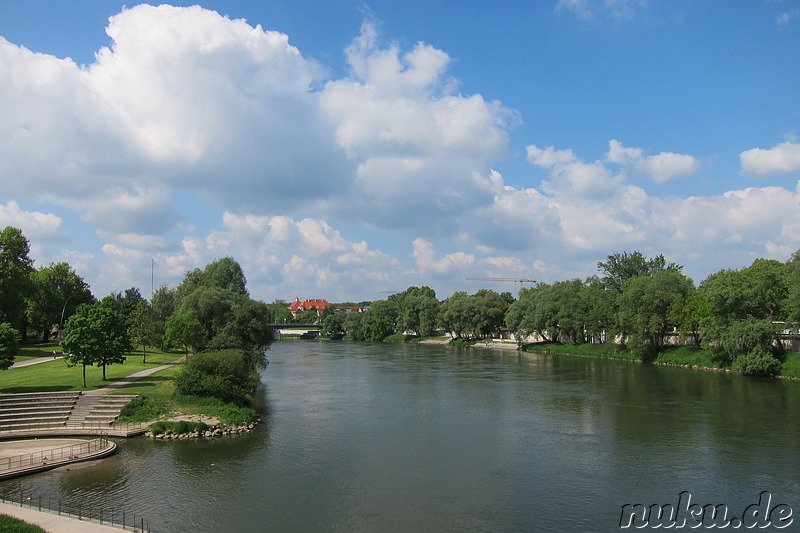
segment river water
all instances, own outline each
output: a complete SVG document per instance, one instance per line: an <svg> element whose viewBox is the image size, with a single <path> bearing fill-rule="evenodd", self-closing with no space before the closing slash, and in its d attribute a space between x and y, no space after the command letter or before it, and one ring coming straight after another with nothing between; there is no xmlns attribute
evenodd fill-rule
<svg viewBox="0 0 800 533"><path fill-rule="evenodd" d="M256 399L264 420L252 434L207 441L154 441L143 438L120 440L117 455L88 465L2 482L0 488L50 498L66 498L146 516L157 532L419 532L618 531L623 504L679 504L679 494L687 490L693 504L725 504L734 517L769 490L773 505L782 502L800 514L800 383L587 358L529 354L500 350L422 345L287 341L274 343L267 353L270 363Z"/></svg>

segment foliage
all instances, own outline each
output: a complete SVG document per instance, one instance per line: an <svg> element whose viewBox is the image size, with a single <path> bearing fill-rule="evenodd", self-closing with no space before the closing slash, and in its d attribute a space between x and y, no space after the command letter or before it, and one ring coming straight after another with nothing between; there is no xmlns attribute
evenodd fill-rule
<svg viewBox="0 0 800 533"><path fill-rule="evenodd" d="M19 350L20 334L8 323L0 323L0 370L5 370L11 367Z"/></svg>
<svg viewBox="0 0 800 533"><path fill-rule="evenodd" d="M27 239L18 228L7 226L0 233L0 322L9 322L25 339L26 325L26 300L30 297L32 290L31 275L33 271L33 262L29 255L30 247Z"/></svg>
<svg viewBox="0 0 800 533"><path fill-rule="evenodd" d="M455 337L482 338L490 337L505 325L506 312L509 308L507 301L504 297L493 291L483 289L470 296L465 292L456 292L442 304L439 317L439 323L441 327Z"/></svg>
<svg viewBox="0 0 800 533"><path fill-rule="evenodd" d="M670 314L672 307L685 298L693 288L693 282L676 269L666 269L647 276L636 276L626 281L619 296L618 315L620 330L626 334L626 343L637 357L648 362L654 360L663 346L666 334L671 329Z"/></svg>
<svg viewBox="0 0 800 533"><path fill-rule="evenodd" d="M202 271L197 268L186 273L184 279L177 289L178 298L181 299L202 287L219 289L244 296L249 296L246 287L246 279L239 263L229 256L208 264Z"/></svg>
<svg viewBox="0 0 800 533"><path fill-rule="evenodd" d="M345 325L347 317L347 312L337 311L336 312L330 313L325 316L322 321L322 327L320 333L323 337L332 339L337 338L342 338L345 334Z"/></svg>
<svg viewBox="0 0 800 533"><path fill-rule="evenodd" d="M113 292L102 299L101 304L121 312L125 318L127 320L140 302L145 301L139 289L134 286L125 290L124 293Z"/></svg>
<svg viewBox="0 0 800 533"><path fill-rule="evenodd" d="M154 311L150 305L146 300L140 300L128 318L130 338L133 345L141 346L143 358L141 362L146 362L147 346L155 346L160 344L162 336L159 332L158 322Z"/></svg>
<svg viewBox="0 0 800 533"><path fill-rule="evenodd" d="M202 352L186 362L175 378L176 391L180 394L215 398L240 405L244 405L249 402L250 396L260 381L260 377L252 360L241 350L226 350L215 352Z"/></svg>
<svg viewBox="0 0 800 533"><path fill-rule="evenodd" d="M438 301L434 290L429 287L410 287L404 292L393 294L389 299L397 304L398 315L397 328L399 332L411 331L418 336L427 336L433 334L436 329L438 314Z"/></svg>
<svg viewBox="0 0 800 533"><path fill-rule="evenodd" d="M749 352L745 354L740 354L735 357L731 364L731 369L737 372L748 375L759 375L768 376L775 375L778 371L780 367L780 362L770 352L761 347L756 346Z"/></svg>
<svg viewBox="0 0 800 533"><path fill-rule="evenodd" d="M674 263L667 264L663 255L659 255L650 260L637 250L631 253L626 252L618 253L608 256L607 262L597 262L597 267L603 276L603 280L609 290L616 292L622 292L624 285L629 279L640 276L651 276L658 272L665 270L681 271L683 267Z"/></svg>
<svg viewBox="0 0 800 533"><path fill-rule="evenodd" d="M202 345L203 341L203 327L192 310L184 313L172 316L167 320L166 329L164 336L164 344L168 346L182 346L187 356L190 349L195 349Z"/></svg>
<svg viewBox="0 0 800 533"><path fill-rule="evenodd" d="M397 319L398 311L396 302L390 300L373 302L365 311L358 313L349 313L346 318L345 325L347 333L346 338L350 340L365 341L381 341L395 332L395 323Z"/></svg>
<svg viewBox="0 0 800 533"><path fill-rule="evenodd" d="M119 417L119 421L132 422L144 422L155 419L168 413L170 407L163 397L153 395L143 394L137 396L121 409Z"/></svg>
<svg viewBox="0 0 800 533"><path fill-rule="evenodd" d="M178 304L177 291L163 285L156 289L151 297L150 304L154 317L155 323L155 329L161 340L158 345L163 349L164 345L163 340L166 329L167 320L176 313Z"/></svg>
<svg viewBox="0 0 800 533"><path fill-rule="evenodd" d="M42 341L46 342L53 327L57 325L61 327L66 320L75 313L78 307L83 304L91 303L94 299L87 283L65 262L50 264L31 273L32 290L27 300L27 315L29 322L42 334Z"/></svg>
<svg viewBox="0 0 800 533"><path fill-rule="evenodd" d="M175 422L163 421L159 421L149 425L150 432L155 435L164 434L168 432L176 434L181 434L198 433L203 432L209 429L208 425L202 422L179 421Z"/></svg>
<svg viewBox="0 0 800 533"><path fill-rule="evenodd" d="M106 377L106 365L123 363L126 359L123 354L131 350L132 348L125 318L121 311L116 310L101 303L97 303L80 307L78 312L67 321L65 338L61 343L62 351L69 355L68 360L75 364L81 364L83 368L83 386L86 387L86 365L96 365L102 367L104 381Z"/></svg>

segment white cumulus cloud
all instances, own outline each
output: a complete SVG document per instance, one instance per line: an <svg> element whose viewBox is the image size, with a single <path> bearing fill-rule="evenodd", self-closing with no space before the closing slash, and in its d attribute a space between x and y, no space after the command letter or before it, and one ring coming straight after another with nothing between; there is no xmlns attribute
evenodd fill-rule
<svg viewBox="0 0 800 533"><path fill-rule="evenodd" d="M742 171L748 174L763 176L766 175L785 174L800 171L800 143L795 143L787 141L768 149L755 148L741 152L740 156L740 160Z"/></svg>

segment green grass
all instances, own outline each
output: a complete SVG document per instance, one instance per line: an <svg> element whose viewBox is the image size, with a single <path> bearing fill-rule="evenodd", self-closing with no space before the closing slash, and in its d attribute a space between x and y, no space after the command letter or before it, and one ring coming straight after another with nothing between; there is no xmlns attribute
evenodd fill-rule
<svg viewBox="0 0 800 533"><path fill-rule="evenodd" d="M544 342L523 345L523 351L551 353L597 357L604 358L633 360L637 359L622 345L608 343L600 344L581 344L577 345Z"/></svg>
<svg viewBox="0 0 800 533"><path fill-rule="evenodd" d="M719 363L714 360L713 353L709 350L693 346L669 346L664 348L660 354L656 358L655 362L664 364L685 365L707 368L720 368Z"/></svg>
<svg viewBox="0 0 800 533"><path fill-rule="evenodd" d="M418 341L419 337L415 335L393 334L383 339L383 342L404 343Z"/></svg>
<svg viewBox="0 0 800 533"><path fill-rule="evenodd" d="M15 368L0 372L0 392L7 393L92 390L103 387L139 371L170 363L183 355L179 352L165 352L153 350L147 353L147 363L142 363L141 351L129 353L124 364L106 366L107 381L102 379L102 367L87 367L87 388L82 387L82 366L68 367L64 360L60 359L20 368ZM52 356L52 349L47 349L49 345L41 345L25 346L25 354L40 357L34 354L45 352ZM156 381L157 377L149 382L151 388ZM128 394L127 388L119 392ZM146 383L139 387L147 387Z"/></svg>
<svg viewBox="0 0 800 533"><path fill-rule="evenodd" d="M60 354L61 350L58 342L54 341L52 341L45 343L27 343L20 345L19 353L14 357L14 362L24 361L30 359L44 357L52 357L53 351L54 351Z"/></svg>
<svg viewBox="0 0 800 533"><path fill-rule="evenodd" d="M10 516L0 514L0 531L7 533L47 533L45 530L37 526Z"/></svg>
<svg viewBox="0 0 800 533"><path fill-rule="evenodd" d="M795 378L800 378L800 352L790 352L785 355L784 361L781 364L779 372L781 376Z"/></svg>

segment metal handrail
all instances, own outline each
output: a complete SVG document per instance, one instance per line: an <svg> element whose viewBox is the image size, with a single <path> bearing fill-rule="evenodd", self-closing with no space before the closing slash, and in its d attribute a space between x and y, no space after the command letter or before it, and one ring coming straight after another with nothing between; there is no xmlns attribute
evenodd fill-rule
<svg viewBox="0 0 800 533"><path fill-rule="evenodd" d="M107 449L111 444L106 437L102 437L76 444L70 445L13 456L0 458L0 473L13 470L29 467L36 467L68 460L72 460Z"/></svg>

